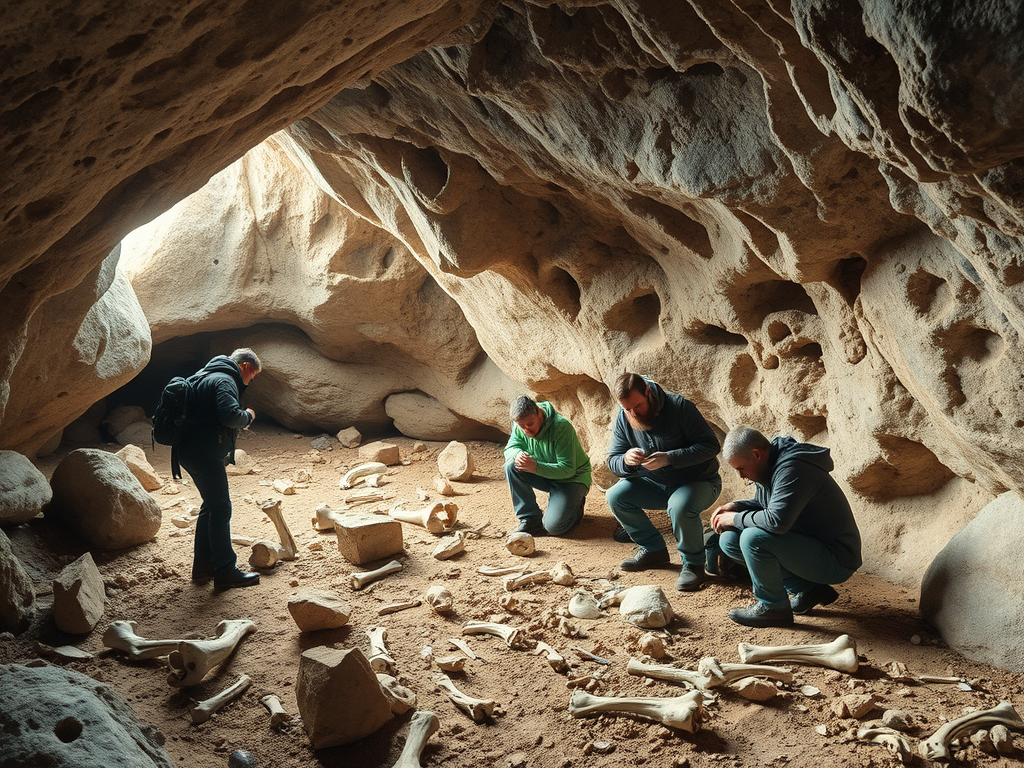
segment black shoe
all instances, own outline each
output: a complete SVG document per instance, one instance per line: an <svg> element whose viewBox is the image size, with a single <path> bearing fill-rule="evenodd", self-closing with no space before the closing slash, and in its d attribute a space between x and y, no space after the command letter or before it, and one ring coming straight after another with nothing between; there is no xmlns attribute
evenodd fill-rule
<svg viewBox="0 0 1024 768"><path fill-rule="evenodd" d="M521 519L515 531L518 533L527 533L535 537L547 536L548 533L542 522L533 518Z"/></svg>
<svg viewBox="0 0 1024 768"><path fill-rule="evenodd" d="M635 554L630 558L625 560L620 563L620 568L625 571L635 572L655 568L670 563L669 554L667 548L663 548L658 550L650 551L638 545Z"/></svg>
<svg viewBox="0 0 1024 768"><path fill-rule="evenodd" d="M632 543L632 540L629 534L623 526L620 523L615 529L612 536L615 541L621 543Z"/></svg>
<svg viewBox="0 0 1024 768"><path fill-rule="evenodd" d="M815 607L829 605L838 599L839 593L827 584L816 585L804 592L794 595L789 602L793 613L799 615L806 614Z"/></svg>
<svg viewBox="0 0 1024 768"><path fill-rule="evenodd" d="M688 592L698 590L701 586L709 581L710 577L706 572L703 564L692 564L684 561L678 578L675 586L678 591Z"/></svg>
<svg viewBox="0 0 1024 768"><path fill-rule="evenodd" d="M194 562L191 573L191 581L195 583L205 583L215 576L215 573L214 565L196 564Z"/></svg>
<svg viewBox="0 0 1024 768"><path fill-rule="evenodd" d="M258 573L244 572L237 568L234 568L225 574L216 574L214 577L214 587L220 589L237 588L257 585L260 581L260 576Z"/></svg>
<svg viewBox="0 0 1024 768"><path fill-rule="evenodd" d="M783 609L773 609L760 601L755 601L752 605L746 608L739 608L729 611L728 617L735 622L742 625L753 627L785 627L794 624L793 612L787 607Z"/></svg>

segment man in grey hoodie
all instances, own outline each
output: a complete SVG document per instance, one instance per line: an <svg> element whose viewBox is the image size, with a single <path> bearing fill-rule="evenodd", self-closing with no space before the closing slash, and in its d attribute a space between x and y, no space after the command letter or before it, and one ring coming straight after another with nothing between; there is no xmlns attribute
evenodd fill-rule
<svg viewBox="0 0 1024 768"><path fill-rule="evenodd" d="M756 627L792 625L794 614L803 614L820 605L829 605L840 596L830 585L845 582L862 564L860 534L847 498L829 473L835 467L828 448L798 442L790 436L779 436L770 441L761 433L747 427L737 427L728 434L723 445L723 457L743 479L756 484L755 499L732 501L715 509L710 524L720 535L720 547L729 558L747 565L756 602L747 608L730 610L729 617L739 624Z"/></svg>

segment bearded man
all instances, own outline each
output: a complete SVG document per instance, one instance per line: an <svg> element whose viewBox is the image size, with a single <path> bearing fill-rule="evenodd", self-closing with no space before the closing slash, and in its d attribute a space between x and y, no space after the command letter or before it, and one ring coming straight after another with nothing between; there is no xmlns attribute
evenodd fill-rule
<svg viewBox="0 0 1024 768"><path fill-rule="evenodd" d="M669 564L670 558L664 538L650 520L645 510L664 509L668 512L682 561L682 568L675 587L680 591L698 590L709 578L705 571L703 525L700 514L714 503L722 488L717 457L721 447L716 435L694 404L680 395L667 392L656 383L635 373L624 373L616 380L613 392L621 407L616 420L607 463L612 472L621 478L606 494L607 503L627 535L637 546L636 554L619 565L625 571L641 571Z"/></svg>

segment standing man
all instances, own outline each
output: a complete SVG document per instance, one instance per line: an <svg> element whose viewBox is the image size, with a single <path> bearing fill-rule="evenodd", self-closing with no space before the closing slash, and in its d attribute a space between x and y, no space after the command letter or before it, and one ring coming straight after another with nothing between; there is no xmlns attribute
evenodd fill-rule
<svg viewBox="0 0 1024 768"><path fill-rule="evenodd" d="M647 509L667 509L682 560L682 568L676 583L677 591L695 591L709 579L705 571L702 512L714 502L721 490L718 460L719 442L711 428L693 403L680 395L667 392L654 382L634 373L624 373L616 380L613 393L621 407L616 420L607 465L621 479L605 495L615 517L638 547L634 556L622 562L620 567L627 571L641 571L670 563L666 542L646 514Z"/></svg>
<svg viewBox="0 0 1024 768"><path fill-rule="evenodd" d="M579 524L583 517L585 500L591 484L591 464L571 423L557 412L549 402L538 403L527 396L521 396L510 405L510 417L513 423L510 438L504 450L506 476L516 516L520 521L516 530L536 536L552 535L557 536L565 535ZM549 493L546 511L542 513L536 499L535 489Z"/></svg>
<svg viewBox="0 0 1024 768"><path fill-rule="evenodd" d="M250 348L236 349L229 357L221 355L214 358L199 372L202 376L196 385L189 402L184 434L178 446L179 463L191 476L202 498L199 516L196 523L192 575L193 582L203 582L213 576L215 588L245 587L259 584L259 573L244 572L236 567L236 556L231 543L230 523L232 508L225 465L233 462L237 430L247 428L255 419L255 412L240 405L240 395L261 370L260 360Z"/></svg>
<svg viewBox="0 0 1024 768"><path fill-rule="evenodd" d="M805 614L817 606L832 604L839 595L830 585L845 582L862 564L860 534L847 498L829 473L835 467L828 448L800 442L789 436L777 436L770 443L762 433L747 427L736 427L726 437L723 450L724 459L745 479L756 484L755 499L732 501L715 509L711 526L721 534L720 547L727 557L747 565L756 602L747 608L730 610L729 617L739 624L756 627L786 626L793 623L793 614Z"/></svg>

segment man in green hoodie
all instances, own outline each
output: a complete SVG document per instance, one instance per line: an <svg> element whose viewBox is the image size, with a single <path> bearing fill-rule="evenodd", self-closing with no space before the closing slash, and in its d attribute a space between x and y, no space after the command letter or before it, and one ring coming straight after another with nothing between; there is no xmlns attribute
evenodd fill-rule
<svg viewBox="0 0 1024 768"><path fill-rule="evenodd" d="M519 521L517 531L537 536L566 534L578 525L583 516L585 499L591 484L591 466L589 458L580 443L574 427L547 402L538 403L528 396L520 396L510 406L511 434L504 451L506 479L509 485L515 514ZM535 489L548 493L547 511L542 512L536 500Z"/></svg>

